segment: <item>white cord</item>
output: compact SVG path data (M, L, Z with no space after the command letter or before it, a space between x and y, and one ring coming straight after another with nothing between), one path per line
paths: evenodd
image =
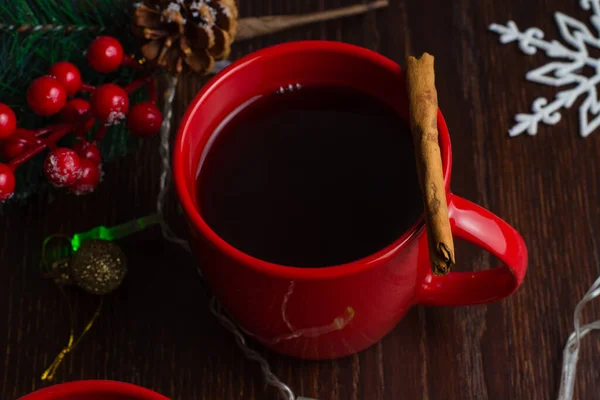
M600 329L600 319L581 327L581 313L584 306L591 301L600 295L600 276L593 284L577 305L574 312L574 330L570 335L566 343L563 353L563 365L559 395L557 400L572 400L573 396L576 373L579 351L580 340L592 331Z
M163 213L165 200L170 186L171 177L170 154L170 139L171 123L173 115L173 102L176 92L178 79L168 74L168 86L164 93L163 116L163 121L160 132L160 143L159 152L162 164L162 169L160 177L160 190L157 199L157 212L161 217L161 228L163 236L166 240L179 245L189 252L191 251L188 242L176 236L167 224Z
M210 309L213 314L226 329L233 334L237 345L243 352L247 359L257 362L260 366L266 383L278 389L283 399L296 400L294 394L288 386L283 383L273 374L267 361L257 352L249 348L246 343L244 336L233 322L223 312L220 305L214 296L213 296L210 302Z
M173 108L172 103L174 99L177 87L177 78L169 76L168 86L165 92L163 110L163 122L160 133L160 142L159 153L161 158L162 168L160 179L160 190L157 199L157 211L161 218L161 228L163 236L166 240L179 245L188 252L191 253L189 242L176 236L165 220L163 211L166 197L170 186L171 177L170 154L170 140L171 122L173 114ZM210 301L210 309L221 324L224 327L234 336L236 343L247 359L257 362L260 366L264 377L267 384L279 390L282 397L287 400L310 400L310 399L299 397L297 399L291 389L273 374L266 359L257 352L249 348L241 331L233 321L226 316L216 298L213 296ZM202 275L198 268L199 273L202 279Z

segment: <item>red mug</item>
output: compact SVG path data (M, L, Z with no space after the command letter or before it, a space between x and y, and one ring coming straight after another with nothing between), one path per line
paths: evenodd
M367 257L346 264L322 268L299 268L274 264L245 254L220 238L207 224L199 211L196 196L196 178L201 159L217 126L234 110L256 96L274 93L278 88L290 85L342 85L366 92L389 104L404 118L409 118L404 74L396 63L372 51L343 43L320 41L305 41L280 45L258 51L240 59L207 83L188 108L180 126L174 152L174 177L178 195L189 225L190 241L204 275L218 299L243 330L267 347L284 354L311 359L337 358L360 351L374 344L394 328L410 307L417 304L432 305L471 305L496 301L513 293L522 283L527 267L527 251L523 239L510 225L488 211L449 192L451 153L449 133L442 114L438 112L438 129L451 226L454 237L473 243L497 257L503 265L494 269L472 272L453 272L440 278L431 274L423 216L389 246Z
M84 380L54 385L40 390L20 398L20 400L169 400L168 398L150 390L131 384L122 382L103 380Z

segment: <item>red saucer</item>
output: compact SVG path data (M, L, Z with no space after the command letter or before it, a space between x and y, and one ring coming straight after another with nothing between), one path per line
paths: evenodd
M169 400L168 398L150 390L128 383L105 380L85 380L59 384L45 388L20 398L19 400Z

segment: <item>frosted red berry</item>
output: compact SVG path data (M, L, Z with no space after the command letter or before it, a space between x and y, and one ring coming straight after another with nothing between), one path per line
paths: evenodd
M5 164L0 164L0 202L4 202L12 197L14 193L16 184L16 180L13 171Z
M30 144L24 139L20 137L19 132L25 133L27 131L18 127L11 136L5 139L0 142L0 154L1 158L5 161L9 161L19 156L23 153L30 148Z
M121 43L113 37L107 36L102 36L95 39L89 46L87 55L90 66L98 72L105 73L113 72L115 70L120 66L124 55L123 49Z
M60 117L61 121L66 122L76 122L80 120L82 116L86 115L90 112L91 106L89 102L83 99L79 98L74 98L69 100L63 108L60 113Z
M61 61L56 63L50 68L49 75L53 77L62 84L66 91L68 95L73 95L79 91L82 85L82 81L80 72L78 68L73 64L65 61Z
M79 141L75 143L73 149L78 155L82 159L88 159L99 165L102 163L102 159L100 151L97 145L94 143L83 140L79 140Z
M43 116L49 116L55 114L61 110L66 103L67 95L66 90L60 82L54 78L49 76L43 76L33 81L29 87L27 93L27 101L31 109L36 113Z
M127 116L127 125L132 134L139 137L148 137L156 135L160 130L163 120L162 114L156 105L151 102L142 102L133 106Z
M91 101L92 110L98 119L107 125L118 124L121 120L125 118L129 108L129 101L128 96L124 89L117 85L113 84L105 84L101 86L92 94Z
M66 148L57 148L49 153L44 164L44 171L47 178L54 186L59 187L69 186L78 180L82 173L80 157L76 154L74 150Z
M101 180L102 174L100 165L89 159L81 159L81 176L76 182L68 187L69 191L77 195L84 195L93 192L98 186Z
M12 109L8 106L6 104L0 103L0 140L9 136L15 131L16 127L16 117Z

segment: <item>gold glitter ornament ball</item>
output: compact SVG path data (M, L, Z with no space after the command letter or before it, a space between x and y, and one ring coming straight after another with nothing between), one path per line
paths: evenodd
M104 295L113 291L119 287L127 272L127 262L124 254L118 245L109 241L98 239L84 241L81 246L72 257L70 263L70 272L71 278L76 284L89 293L97 295Z

